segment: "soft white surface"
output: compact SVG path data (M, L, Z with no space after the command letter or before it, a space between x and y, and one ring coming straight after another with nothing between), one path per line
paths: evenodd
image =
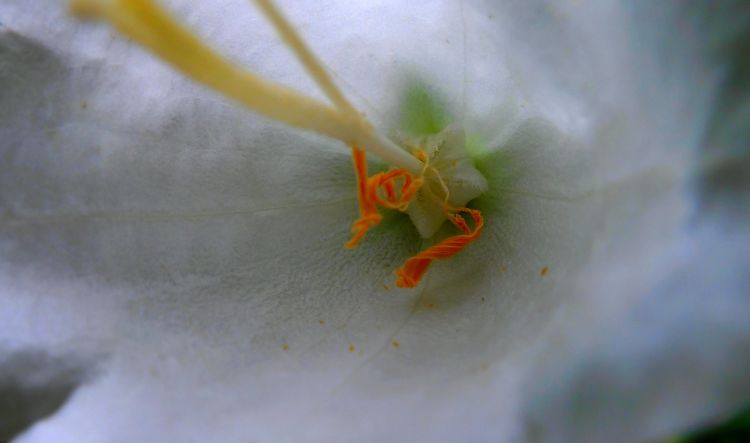
M491 149L488 193L477 202L488 223L480 241L450 262L436 263L421 288L410 291L393 290L393 269L422 246L408 218L396 217L374 230L354 252L342 248L356 213L353 175L346 147L263 120L189 82L103 26L83 25L69 18L60 4L43 0L13 0L0 4L0 258L0 343L4 349L97 356L97 375L81 386L57 414L31 428L19 442L298 441L509 441L619 432L622 416L637 439L641 423L626 413L569 418L577 394L561 368L586 367L585 349L598 346L645 299L667 291L672 272L685 266L690 212L696 199L686 185L702 135L716 74L689 52L690 33L661 57L657 47L674 31L670 8L650 20L639 20L619 3L595 1L514 2L286 1L280 3L358 106L383 128L393 122L402 79L416 71L444 90L467 131L481 135ZM213 43L256 72L319 95L257 11L243 1L183 2L174 9ZM736 399L719 396L694 415L676 395L663 397L672 415L647 431L669 432L736 405ZM636 399L651 374L641 370L654 354L636 349L621 354L645 364L628 373ZM650 331L655 345L669 345L670 323L658 323ZM706 370L715 377L742 363L729 357ZM604 353L611 370L623 370L617 348ZM731 306L743 293L730 283L724 290ZM549 389L538 383L544 370L551 370ZM708 287L714 286L714 263L707 263ZM679 371L680 365L667 359L666 369Z

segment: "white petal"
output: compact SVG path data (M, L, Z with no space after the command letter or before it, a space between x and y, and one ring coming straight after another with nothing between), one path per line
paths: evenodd
M721 8L684 4L670 12L658 9L640 13L649 18L656 12L667 18L661 31L668 36L660 42L671 52L687 50L693 60L707 57L721 66L722 80L700 151L696 154L695 171L689 189L694 195L692 214L681 230L682 238L664 278L620 319L604 325L591 337L577 337L576 345L550 351L535 378L527 404L529 436L538 441L648 441L677 435L725 420L747 404L750 393L747 371L750 365L750 330L746 314L750 306L750 196L750 127L745 124L750 96L750 78L745 74L746 58L743 50L748 34L748 11L744 4L728 2ZM707 72L692 68L697 81L703 81ZM697 40L683 48L686 37L693 37L693 31Z
M530 415L528 422L530 433L537 441L603 441L622 442L655 440L695 429L726 418L746 404L750 387L747 372L750 361L750 327L745 314L750 307L748 270L750 237L744 227L738 230L711 221L690 233L682 263L666 280L616 324L602 328L593 346L583 346L570 356L558 358L554 368L539 372L529 405Z
M283 4L285 10L368 113L395 111L401 82L412 69L443 90L469 132L482 134L492 149L478 160L491 190L476 202L488 221L481 239L452 261L435 263L425 283L416 292L388 290L394 268L419 248L419 237L406 217L392 217L354 252L342 249L356 211L351 168L345 147L262 120L186 81L102 28L81 27L41 1L0 7L7 28L2 31L2 86L15 92L0 97L2 147L0 309L0 340L21 349L101 356L99 375L80 387L56 415L32 428L19 441L260 441L401 440L484 441L513 440L523 432L522 404L541 352L593 334L659 287L678 261L691 202L685 186L692 151L699 144L715 72L706 72L705 89L694 87L694 78L663 79L652 54L633 47L633 36L652 29L647 22L633 26L620 6L597 2L437 5L432 2L327 2ZM255 12L240 2L190 2L183 15L219 45L256 70L311 93L314 89ZM372 116L386 126L395 115ZM670 67L691 61L682 53Z

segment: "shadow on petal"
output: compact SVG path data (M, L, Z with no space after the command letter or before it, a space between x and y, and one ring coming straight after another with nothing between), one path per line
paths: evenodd
M55 356L45 352L27 349L22 351L4 352L0 353L0 441L9 441L36 422L52 415L61 408L78 387L93 377L96 372L96 364L94 360L77 356Z

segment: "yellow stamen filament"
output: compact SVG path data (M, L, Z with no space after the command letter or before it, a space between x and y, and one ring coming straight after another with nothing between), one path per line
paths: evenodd
M428 171L436 176L444 192L444 198L441 202L446 216L463 233L448 238L408 259L396 273L398 287L413 287L418 284L433 260L449 258L462 250L478 236L483 226L483 219L478 211L463 207L454 209L448 205L449 190L438 171L429 165L429 158L421 149L413 156L373 130L371 123L349 103L320 62L309 49L293 27L270 0L255 0L260 8L334 106L309 97L284 86L266 80L237 66L211 49L186 28L176 22L151 0L71 0L71 8L79 17L94 17L108 20L122 33L149 49L187 75L259 113L297 128L309 130L338 139L351 146L356 175L360 217L352 225L353 237L345 246L352 249L363 239L367 231L383 221L377 206L404 211L423 186ZM368 177L365 150L370 151L397 168ZM474 229L470 229L461 213L469 213L474 221Z
M242 69L216 53L191 32L171 18L169 14L150 0L71 0L72 12L81 17L94 17L108 20L122 33L152 51L190 77L241 103L247 107L266 116L298 128L310 130L338 139L349 145L355 144L374 153L387 162L417 172L421 167L421 163L405 151L373 131L372 126L361 114L354 112L345 112L286 87L263 79L252 73ZM313 57L305 62L305 67L317 66L316 71L325 72ZM324 91L330 95L330 87L324 87ZM277 20L284 20L278 13ZM329 85L333 85L329 78Z
M357 113L335 84L328 73L317 58L308 47L293 27L271 1L267 0L255 0L262 11L268 18L276 28L280 35L302 63L318 85L338 109L344 112Z

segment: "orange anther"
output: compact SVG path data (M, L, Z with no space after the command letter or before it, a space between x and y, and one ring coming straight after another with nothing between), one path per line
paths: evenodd
M405 169L394 169L387 172L380 172L368 178L367 173L367 162L365 152L352 146L353 161L356 173L360 216L352 225L353 236L345 246L351 249L357 245L365 235L368 230L381 222L383 218L378 211L377 206L404 211L424 181L420 178L415 178Z
M414 177L409 171L400 168L378 173L368 178L366 155L362 150L352 146L353 161L356 173L360 216L352 225L353 236L346 244L346 248L354 248L364 237L367 231L382 221L382 217L376 206L405 211L424 182L422 177ZM479 211L463 207L459 208L451 208L444 203L447 218L463 233L448 238L408 259L402 267L396 271L397 278L396 285L402 288L416 287L434 259L446 259L458 253L478 237L483 225L483 219ZM474 230L470 229L462 213L470 213L474 222ZM428 159L424 151L417 151L417 158L426 163Z
M416 287L434 259L446 259L458 253L478 237L483 226L483 218L478 210L466 208L456 208L448 219L464 233L457 235L448 238L408 259L402 267L395 271L397 276L396 286L403 288L411 288ZM469 213L472 217L475 225L472 231L461 214L463 212Z

